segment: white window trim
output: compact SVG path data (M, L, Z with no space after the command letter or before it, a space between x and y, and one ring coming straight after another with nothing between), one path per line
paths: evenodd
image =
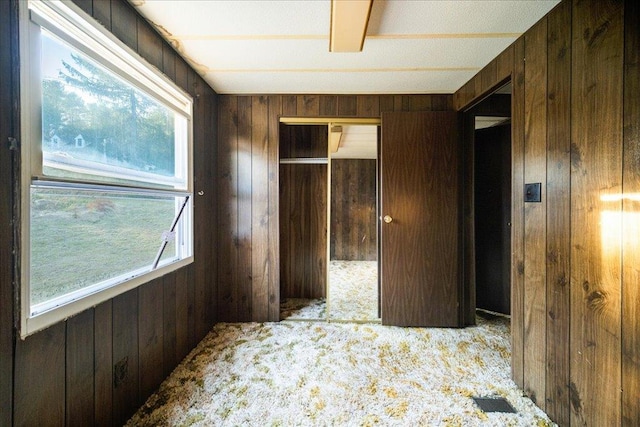
M34 22L40 24L95 60L94 50L99 56L107 57L110 63L100 62L122 78L145 91L177 113L182 115L187 121L187 153L177 153L175 157L186 156L187 171L182 166L175 172L186 179L186 188L175 189L178 194L191 196L189 215L183 219L188 234L193 238L193 131L192 127L193 101L191 97L160 72L70 1L45 1L30 0L20 3L20 51L21 127L21 198L20 277L18 281L20 288L20 334L22 338L68 318L83 311L193 262L193 239L189 255L181 260L170 263L162 263L154 270L142 269L124 274L118 278L121 282L93 293L84 291L81 297L60 305L50 302L55 307L35 316L31 315L29 280L30 258L29 250L30 234L30 190L32 181L40 176L42 162L41 131L40 78L30 74L33 67L31 53L39 49L39 37L34 37ZM149 188L157 194L169 194L172 190L164 191ZM142 190L150 187L142 184L134 188ZM80 37L82 43L73 41L74 37ZM67 31L72 37L65 36Z

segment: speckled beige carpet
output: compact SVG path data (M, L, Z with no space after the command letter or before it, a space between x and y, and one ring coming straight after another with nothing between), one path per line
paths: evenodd
M492 320L478 319L478 326L461 329L401 328L370 324L283 321L279 323L218 324L185 359L129 422L130 426L396 426L540 426L553 425L542 411L533 405L509 378L509 320L498 317ZM485 413L476 406L470 396L503 396L519 413Z
M378 319L378 286L377 261L342 261L332 260L329 265L329 294L328 317L332 320L344 320L369 321Z
M378 270L376 261L350 261L332 260L329 264L328 271L329 277L328 299L312 299L290 298L284 299L281 303L281 320L311 320L358 321L378 321Z

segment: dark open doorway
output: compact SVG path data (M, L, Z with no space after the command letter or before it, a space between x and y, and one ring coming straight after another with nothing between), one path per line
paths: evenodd
M475 309L510 315L510 303L511 283L510 279L511 249L511 232L510 228L511 212L511 84L507 83L465 112L465 141L467 180L471 185L466 191L466 198L470 214L467 220L468 233L465 268L465 282L469 283L470 301L467 323L473 323Z
M511 186L511 125L507 122L475 130L474 164L474 187L476 282L476 308L506 314L510 314L510 246Z

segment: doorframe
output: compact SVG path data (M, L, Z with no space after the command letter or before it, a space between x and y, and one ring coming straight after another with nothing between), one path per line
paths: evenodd
M462 256L463 296L462 300L465 305L462 313L464 325L475 325L476 296L475 263L475 203L474 192L475 188L474 173L475 123L475 116L480 115L492 115L497 116L501 113L508 114L509 117L513 117L513 89L511 90L509 108L501 111L497 105L492 108L491 104L483 104L502 87L513 83L512 76L510 75L493 86L477 98L475 102L462 109L463 118L462 141L462 200L463 219L462 223L463 231ZM513 150L513 125L512 127L511 147ZM513 180L511 186L511 194L513 194ZM510 223L513 223L513 211L511 217Z
M379 317L382 296L380 286L380 228L379 207L380 187L379 189L380 171L379 167L380 131L382 122L381 117L360 117L356 118L344 117L323 117L279 116L279 125L321 125L325 124L329 127L332 125L366 125L377 126L378 130L376 165L376 211L377 233L376 240L378 259L378 311ZM327 141L327 222L327 230L326 234L327 244L326 252L327 272L325 279L325 293L327 312L330 313L329 284L329 274L328 269L330 258L331 224L331 149L329 141ZM278 131L278 139L277 162L279 169L280 163L280 135ZM280 281L278 281L277 288L280 301L281 290ZM368 321L353 321L353 323L371 323ZM280 216L278 213L278 230L280 230ZM328 315L325 321L330 322ZM278 189L280 189L280 184L278 181ZM280 239L280 234L278 231L278 239ZM278 264L278 269L280 269L280 261Z

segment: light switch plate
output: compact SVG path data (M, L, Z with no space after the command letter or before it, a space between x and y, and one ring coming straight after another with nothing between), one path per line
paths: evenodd
M525 184L524 193L524 202L541 202L541 183L529 183Z

